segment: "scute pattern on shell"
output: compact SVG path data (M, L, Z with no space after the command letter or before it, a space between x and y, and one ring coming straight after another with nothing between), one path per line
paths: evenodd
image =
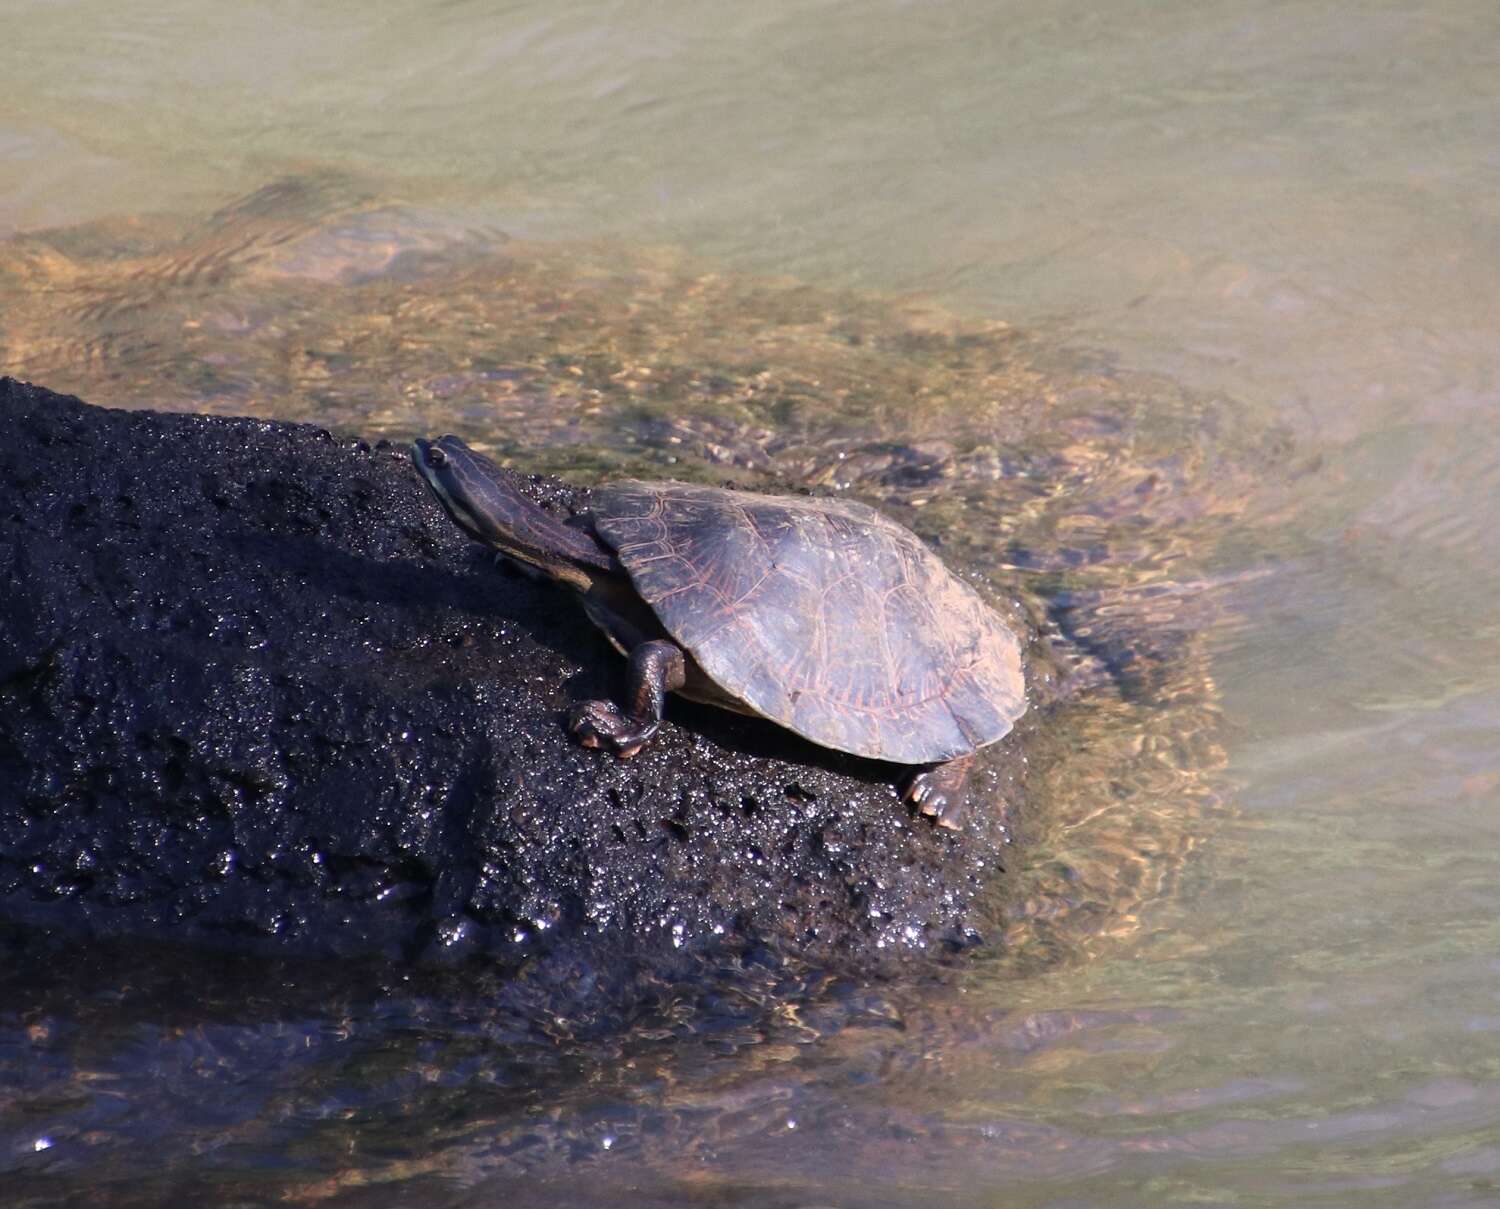
M1003 737L1026 708L1018 641L1000 618L913 534L868 506L845 501L775 497L681 484L626 480L600 488L593 497L595 531L613 547L637 589L672 635L719 686L755 710L821 746L912 765L950 759Z

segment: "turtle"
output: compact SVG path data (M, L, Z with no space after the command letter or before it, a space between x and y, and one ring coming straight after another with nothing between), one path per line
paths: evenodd
M593 489L584 505L565 521L524 495L520 478L451 435L412 444L412 462L450 518L467 534L507 559L579 592L585 612L629 662L625 707L608 700L588 700L571 709L568 728L582 744L633 758L660 728L667 692L774 722L821 747L911 767L902 782L903 798L941 827L959 828L973 752L1004 737L1027 708L1019 640L1005 622L911 531L862 502L807 496L778 496L671 481L616 480Z

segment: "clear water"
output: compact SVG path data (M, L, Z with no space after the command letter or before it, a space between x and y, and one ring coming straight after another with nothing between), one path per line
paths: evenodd
M102 966L0 1003L0 1165L20 1202L170 1203L186 1194L344 1204L1130 1205L1477 1206L1500 1202L1500 430L1500 11L1482 0L759 6L409 3L103 5L8 0L0 49L0 346L5 370L101 402L262 411L379 432L454 427L576 473L668 460L829 482L829 450L890 440L954 460L946 488L891 487L896 505L927 509L970 563L1021 589L1120 592L1138 635L1148 589L1208 603L1156 611L1194 644L1174 668L1224 720L1166 791L1131 765L1128 825L1101 825L1102 757L1056 755L1048 851L1094 873L1110 922L1060 961L978 963L953 987L874 991L857 1028L760 1027L729 1045L632 1037L622 1055L521 1043L458 996L363 997L290 971L263 1009L163 1008L170 994ZM1078 509L981 486L990 447L1052 454L1077 474ZM1032 385L1133 401L1117 431L1068 422L1006 425ZM1084 696L1093 748L1193 730L1165 701L1113 713ZM1138 469L1182 486L1143 526L1110 507ZM697 365L745 391L731 407L640 384ZM581 384L548 428L531 407L567 374ZM957 365L945 348L1013 349L1025 355ZM1097 548L1106 554L1084 574L1057 553ZM1183 808L1212 779L1222 809ZM968 333L943 349L911 332ZM775 406L749 388L768 372Z

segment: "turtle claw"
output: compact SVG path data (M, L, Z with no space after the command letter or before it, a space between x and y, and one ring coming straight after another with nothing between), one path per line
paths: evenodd
M659 722L630 719L612 702L605 700L591 700L579 704L570 712L569 729L583 746L593 749L609 746L620 759L631 759L658 730Z
M960 830L963 810L966 800L966 785L969 768L969 759L961 758L946 763L914 769L903 785L903 798L937 826L952 830Z

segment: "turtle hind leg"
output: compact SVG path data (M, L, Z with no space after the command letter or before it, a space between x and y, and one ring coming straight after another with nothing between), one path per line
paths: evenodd
M682 687L686 678L686 665L683 653L675 644L664 640L652 640L636 646L629 656L628 704L626 712L609 700L592 700L581 703L570 712L570 730L585 747L609 746L622 760L633 757L655 734L662 720L666 694Z
M920 813L932 819L936 825L955 830L960 828L963 809L967 798L966 787L973 756L961 756L943 763L915 767L905 780L901 789L904 800L916 806Z

